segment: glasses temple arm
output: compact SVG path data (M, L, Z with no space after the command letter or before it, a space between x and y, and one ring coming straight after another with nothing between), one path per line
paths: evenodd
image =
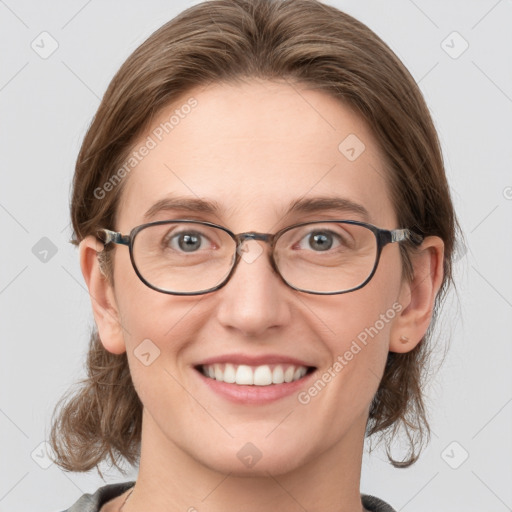
M96 236L106 245L110 243L114 243L118 244L129 245L130 241L130 236L124 236L120 233L103 228L97 231Z
M391 242L399 242L403 241L408 240L412 242L417 245L421 244L424 238L422 235L418 234L411 230L407 229L397 229L391 231Z

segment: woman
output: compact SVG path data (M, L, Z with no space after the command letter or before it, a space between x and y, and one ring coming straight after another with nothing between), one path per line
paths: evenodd
M399 468L415 463L429 432L420 388L429 353L429 332L451 277L451 261L457 225L435 128L417 85L394 53L366 26L336 9L313 0L213 0L190 8L159 29L128 58L112 81L86 135L76 165L71 211L82 271L90 293L95 322L88 359L88 381L58 410L50 437L58 465L67 470L88 471L107 459L140 464L136 482L107 485L80 499L69 511L133 512L151 511L393 511L388 503L359 491L364 436L383 435L391 462ZM397 461L389 451L390 441L403 428L411 442L406 456Z

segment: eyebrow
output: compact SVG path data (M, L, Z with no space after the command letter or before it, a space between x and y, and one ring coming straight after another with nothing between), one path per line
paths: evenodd
M290 202L287 208L283 211L283 215L302 213L316 213L332 211L337 211L359 215L364 221L368 221L370 217L368 210L362 205L346 198L334 196L320 196L309 198L301 198ZM205 213L220 216L222 209L217 201L181 196L168 196L158 201L146 211L143 218L145 222L149 221L161 212L179 210L197 213Z

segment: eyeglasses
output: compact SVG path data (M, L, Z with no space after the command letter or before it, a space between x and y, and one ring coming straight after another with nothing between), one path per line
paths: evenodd
M409 241L418 246L423 241L422 236L408 229L385 230L363 222L348 220L325 220L301 223L287 227L274 234L251 232L235 234L226 228L206 221L178 219L153 222L137 226L127 235L101 228L97 234L105 245L112 243L128 246L133 267L137 275L145 285L159 292L176 295L200 295L220 289L229 281L241 259L251 263L254 256L241 247L245 242L252 240L268 242L271 248L269 259L272 267L286 285L297 291L313 294L325 295L347 293L361 288L367 284L375 273L383 247L390 243Z

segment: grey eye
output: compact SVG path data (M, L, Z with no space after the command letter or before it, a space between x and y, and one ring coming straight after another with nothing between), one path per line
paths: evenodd
M312 249L317 252L327 251L334 247L339 247L343 241L339 235L331 231L325 230L318 231L318 230L307 234L299 241L299 248L304 249ZM305 246L301 245L305 242Z
M194 252L205 247L207 237L198 231L183 231L178 233L170 233L164 237L163 246L177 251L190 252Z

